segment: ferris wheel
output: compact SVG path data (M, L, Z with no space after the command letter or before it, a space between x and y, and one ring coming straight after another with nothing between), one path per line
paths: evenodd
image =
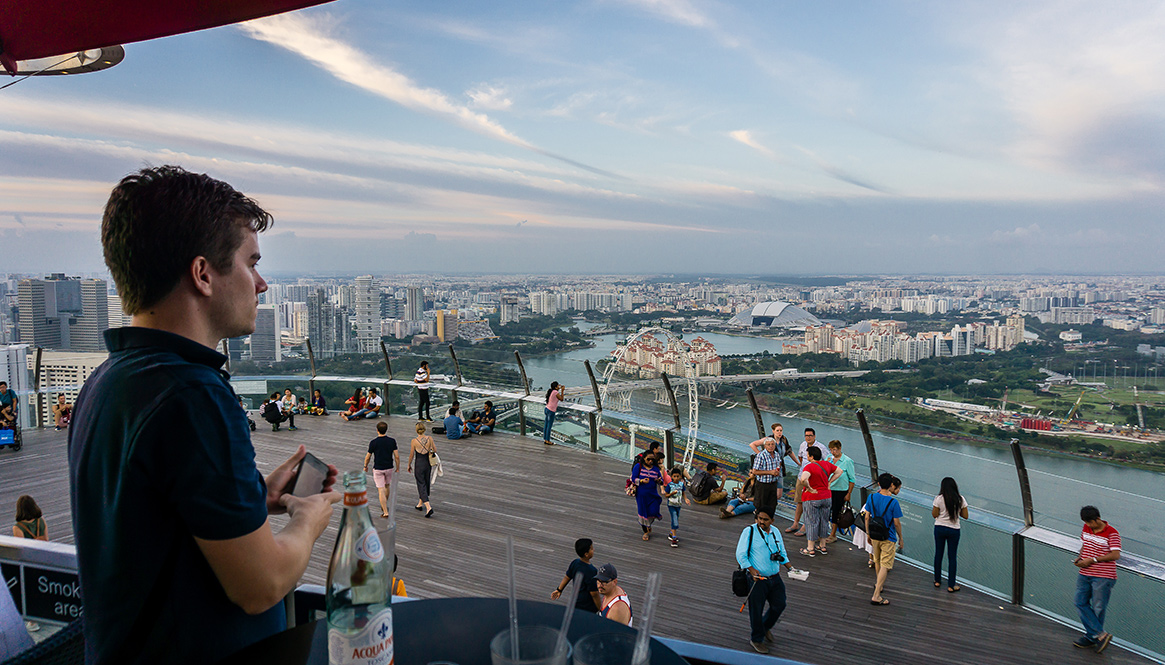
M687 385L688 409L688 434L682 462L683 468L689 472L697 443L699 412L699 405L695 365L687 346L680 337L666 329L658 327L650 327L632 333L618 346L612 360L603 371L603 382L600 392L601 402L600 406L605 410L618 398L616 393L623 393L623 398L618 400L625 406L629 405L630 391L611 390L617 367L621 366L629 349L642 337L660 335L665 338L666 351L677 353L681 361L680 369Z

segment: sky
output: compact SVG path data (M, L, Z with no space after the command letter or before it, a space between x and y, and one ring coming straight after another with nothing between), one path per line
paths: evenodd
M848 3L592 0L546 3L337 0L314 8L226 27L127 45L125 61L109 70L76 76L35 77L0 91L0 272L101 271L100 212L111 188L121 177L146 165L177 164L229 182L273 213L276 225L261 238L262 269L284 272L704 273L709 274L1160 273L1165 236L1165 4L1158 2L892 2Z

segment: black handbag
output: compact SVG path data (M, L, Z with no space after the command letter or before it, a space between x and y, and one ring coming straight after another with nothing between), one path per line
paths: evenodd
M732 574L732 590L734 594L739 597L744 597L749 595L751 588L751 576L747 570L738 567ZM754 528L749 526L749 546L748 550L751 554L751 548Z
M856 519L851 506L847 501L840 512L837 523L839 529L847 529L855 525Z

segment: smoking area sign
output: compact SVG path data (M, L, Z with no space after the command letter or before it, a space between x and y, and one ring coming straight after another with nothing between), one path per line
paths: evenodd
M83 612L78 574L74 571L64 571L40 566L11 563L2 563L0 571L18 610L26 619L65 624L79 618Z

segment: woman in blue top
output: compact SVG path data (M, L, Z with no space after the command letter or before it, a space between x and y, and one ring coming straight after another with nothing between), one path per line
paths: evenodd
M652 455L645 455L641 464L633 467L632 476L633 484L636 488L636 498L638 518L643 532L642 538L645 542L650 539L651 525L655 520L662 519L661 510L662 499L659 490L662 480L662 475L657 465L657 458Z

